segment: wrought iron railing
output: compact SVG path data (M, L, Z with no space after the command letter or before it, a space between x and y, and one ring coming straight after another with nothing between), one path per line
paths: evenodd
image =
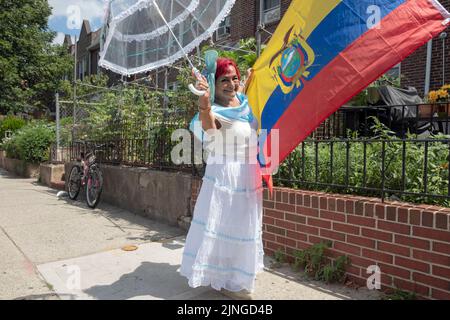
M307 188L335 192L354 193L382 198L383 200L387 197L415 202L419 201L449 205L450 201L450 173L449 169L450 149L450 139L399 139L395 138L379 139L359 139L308 140L304 142L295 149L281 166L279 171L274 177L275 184L297 188Z
M306 188L334 192L354 193L384 198L388 197L415 202L436 203L449 206L450 200L450 173L449 169L450 149L450 140L445 137L432 137L411 139L408 132L420 135L424 125L429 133L445 132L450 120L449 115L449 105L444 103L435 105L393 106L383 106L366 108L346 107L341 110L341 115L334 119L329 119L329 123L344 125L350 112L363 112L358 128L359 135L350 139L342 134L345 130L337 127L323 131L321 136L316 135L299 145L281 165L278 173L273 177L276 185L297 188ZM175 144L171 139L171 132L180 128L180 121L167 121L163 123L155 123L149 128L148 123L120 124L118 134L113 138L93 141L73 142L70 146L59 151L58 156L51 157L60 161L74 161L81 158L81 152L93 145L106 145L99 151L98 162L115 165L123 165L156 169L190 172L194 175L202 175L206 164L192 165L194 156L192 147L191 164L175 165L171 158L171 152ZM378 116L385 125L395 132L395 136L376 138L370 138L374 133L374 122L370 116ZM134 137L126 136L124 132L141 132ZM187 122L181 125L187 128Z

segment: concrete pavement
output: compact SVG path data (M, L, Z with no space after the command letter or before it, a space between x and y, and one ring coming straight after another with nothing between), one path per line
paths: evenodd
M231 299L229 297L208 287L193 289L189 288L186 280L175 271L180 267L185 234L183 230L165 225L103 203L96 210L91 210L81 201L74 202L56 197L57 191L38 184L34 179L23 179L15 177L0 168L0 299L171 299L188 300ZM379 294L363 289L355 290L337 285L329 285L308 280L286 267L274 270L268 269L257 277L257 288L252 299L377 299ZM121 250L125 245L136 245L138 250L132 251Z

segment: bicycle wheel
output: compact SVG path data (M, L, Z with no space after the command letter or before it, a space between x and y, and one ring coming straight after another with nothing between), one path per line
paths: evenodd
M90 208L94 208L98 205L102 191L103 183L103 178L102 173L100 169L97 165L94 165L89 168L86 189L86 200L87 204Z
M81 181L82 171L80 166L76 165L72 167L69 178L68 185L68 194L70 199L72 200L76 200L79 194L81 187Z

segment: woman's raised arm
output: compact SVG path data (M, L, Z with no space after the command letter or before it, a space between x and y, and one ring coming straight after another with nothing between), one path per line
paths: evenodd
M199 97L199 118L202 124L203 131L206 131L212 129L217 129L216 120L211 110L210 93L209 86L205 77L202 76L202 80L198 81L196 88L199 90L206 91L205 95Z

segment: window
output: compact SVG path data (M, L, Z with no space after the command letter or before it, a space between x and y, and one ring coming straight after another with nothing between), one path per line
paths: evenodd
M78 79L83 80L83 73L84 75L83 65L82 61L78 61L77 65L79 66L77 67L78 73Z
M87 56L84 56L83 61L83 73L84 71L83 75L85 76L89 76L90 72L89 57L89 55L85 55Z
M230 35L231 20L229 16L227 17L226 17L224 21L222 21L216 33L217 39L221 39L229 35Z
M399 78L401 74L401 63L399 63L387 72L386 75L392 78Z
M263 0L264 2L263 23L266 24L280 20L281 16L281 11L280 0Z

